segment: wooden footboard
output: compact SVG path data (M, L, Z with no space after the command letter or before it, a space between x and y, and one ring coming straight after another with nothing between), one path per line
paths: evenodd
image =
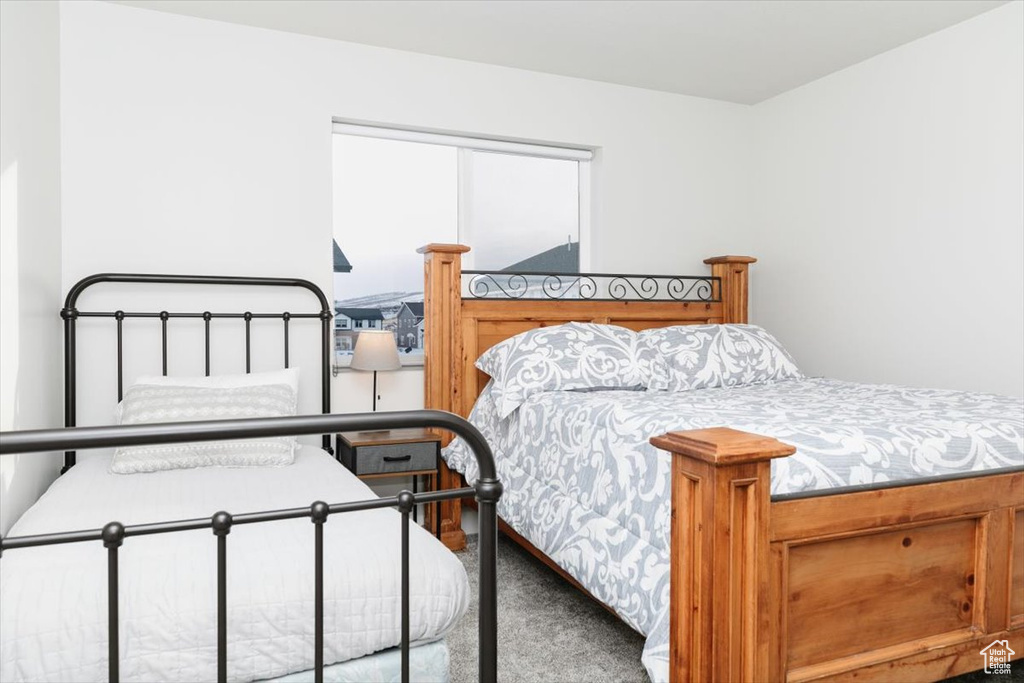
M792 453L794 449L773 439L722 428L672 433L652 439L653 445L674 453L672 494L671 677L673 681L937 680L986 666L980 651L994 641L1007 641L1016 658L1024 657L1024 473L1018 472L774 502L770 501L770 459Z

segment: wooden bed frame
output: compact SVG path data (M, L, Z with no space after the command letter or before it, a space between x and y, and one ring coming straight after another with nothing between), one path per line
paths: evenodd
M792 454L795 449L774 439L724 428L653 435L652 444L673 454L670 672L673 681L689 681L938 680L984 667L980 650L997 640L1006 640L1018 659L1024 656L1024 472L1018 471L780 500L770 498L770 460ZM420 249L425 258L425 405L467 417L487 378L473 364L488 347L527 329L573 321L609 323L637 329L682 324L746 322L749 257L729 256L706 259L716 278L713 302L462 299L461 256L466 246L433 244ZM465 545L459 500L442 505L442 531L445 544L457 550ZM518 534L509 535L577 585L568 575ZM442 487L455 488L462 484L460 475L443 467Z

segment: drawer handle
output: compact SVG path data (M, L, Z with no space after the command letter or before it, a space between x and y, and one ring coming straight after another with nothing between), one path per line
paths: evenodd
M400 456L383 456L383 462L403 462L411 460L411 454Z

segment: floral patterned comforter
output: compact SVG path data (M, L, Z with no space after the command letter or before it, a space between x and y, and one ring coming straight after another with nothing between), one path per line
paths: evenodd
M507 419L499 420L487 387L469 417L491 443L505 491L497 509L504 520L566 570L635 629L648 636L643 659L653 681L668 679L669 530L669 455L650 446L647 438L674 430L724 426L771 436L798 447L796 455L772 461L772 495L1012 467L1024 467L1024 403L1021 399L984 394L860 384L824 379L804 379L738 387L676 392L639 391L551 392L534 395ZM457 439L443 454L449 465L474 480L477 467L470 451Z

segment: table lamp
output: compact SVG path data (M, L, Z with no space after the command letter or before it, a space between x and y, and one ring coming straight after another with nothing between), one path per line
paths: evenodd
M394 335L391 331L383 330L364 330L359 333L350 366L353 369L373 372L373 409L375 413L378 396L377 389L377 371L398 370L401 365Z

